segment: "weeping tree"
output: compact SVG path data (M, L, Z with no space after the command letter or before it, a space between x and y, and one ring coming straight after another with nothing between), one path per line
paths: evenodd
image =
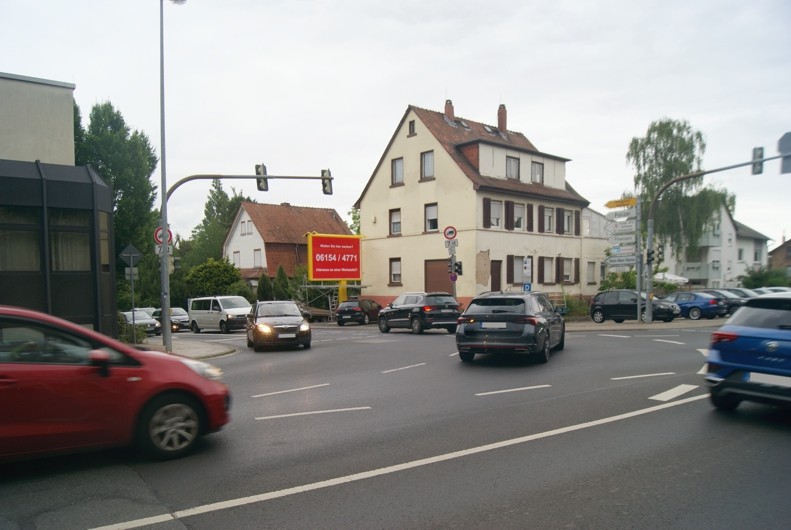
M688 122L664 118L650 124L645 137L632 139L626 157L627 162L635 169L634 182L643 206L642 230L645 234L649 205L661 187L674 178L700 170L706 146L702 132L693 129ZM715 219L722 206L726 206L732 215L735 205L735 197L724 190L704 186L702 176L680 182L668 188L658 200L655 210L654 229L658 241L670 243L677 258L686 250L693 253L701 238Z

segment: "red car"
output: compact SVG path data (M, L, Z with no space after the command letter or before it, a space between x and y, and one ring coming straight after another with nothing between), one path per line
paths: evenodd
M193 448L199 436L220 430L230 419L231 392L221 381L221 370L207 363L159 352L141 351L86 328L46 314L16 307L0 306L0 462L107 447L135 445L154 458L165 459L183 456Z

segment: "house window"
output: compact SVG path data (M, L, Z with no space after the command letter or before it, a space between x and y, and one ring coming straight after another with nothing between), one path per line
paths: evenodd
M253 262L254 267L261 267L262 265L262 256L261 249L254 249L254 258Z
M554 225L554 208L544 207L544 221L543 232L552 232Z
M554 259L550 257L543 257L539 259L541 259L543 267L542 268L542 274L540 279L541 283L547 284L551 284L555 283L554 276Z
M583 235L587 236L591 236L591 218L587 217L583 217Z
M389 265L389 276L391 285L399 285L402 283L401 268L401 258L390 258Z
M415 125L415 120L410 120L408 124L408 136L412 136L416 134Z
M525 279L525 271L524 262L525 258L522 256L513 256L513 284L522 284L527 281L530 281Z
M754 252L754 259L753 257L754 262L760 262L761 260L761 251L756 249Z
M432 150L427 152L421 153L421 180L432 179L434 178L434 154Z
M0 206L0 246L3 250L0 254L0 271L40 271L41 265L41 257L40 246L41 234L39 226L41 214L41 209L32 207L22 207Z
M506 159L506 178L511 179L520 180L520 162L519 158L507 156Z
M514 229L523 230L525 226L524 222L525 212L525 208L523 204L514 204Z
M240 235L242 236L246 235L246 225L244 221L241 221L240 224Z
M425 232L431 232L438 231L438 205L435 203L425 205Z
M599 277L603 279L606 278L606 263L603 262L600 264Z
M404 182L404 175L403 158L392 159L391 166L391 185L402 185Z
M52 271L91 271L91 249L89 228L90 222L89 212L84 210L77 210L53 208L49 210L51 231L50 232L51 266Z
M233 264L236 268L240 268L240 251L234 251L233 254Z
M247 232L248 234L252 234L253 232L252 220L248 221L247 222Z
M537 162L532 162L531 167L531 181L535 183L544 184L544 164Z
M573 275L573 260L570 258L561 258L562 276L563 282L571 282L574 280Z
M573 212L569 210L563 210L563 232L566 234L572 234L573 218Z
M587 282L589 284L595 284L596 280L595 279L595 262L587 262L586 270Z
M739 261L743 261L744 259L744 249L740 248L738 250L738 259Z
M389 217L390 219L389 223L390 229L390 235L401 235L401 212L399 208L394 210L390 210Z
M503 225L501 223L502 219L502 201L491 201L490 206L490 227L499 227Z

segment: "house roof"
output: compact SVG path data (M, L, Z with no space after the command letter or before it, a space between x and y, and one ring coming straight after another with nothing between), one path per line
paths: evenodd
M334 209L294 206L288 203L283 203L278 205L244 202L240 205L248 214L257 230L266 243L274 243L307 244L306 233L313 232L324 234L332 234L353 235L343 219Z
M591 204L567 183L564 189L551 188L540 184L482 176L462 152L462 148L471 144L489 144L565 162L570 160L557 156L540 152L522 133L508 130L501 132L498 127L454 116L452 120L443 113L409 105L390 141L360 197L355 204L358 209L362 199L388 153L398 132L409 115L413 113L418 117L473 184L474 189L482 190L568 202L584 207Z
M739 237L756 239L766 241L768 241L770 238L739 222L734 219L733 221L736 228L737 236Z
M777 253L782 249L784 249L790 246L791 246L791 239L784 241L778 246L772 250L767 253L771 256L772 256Z

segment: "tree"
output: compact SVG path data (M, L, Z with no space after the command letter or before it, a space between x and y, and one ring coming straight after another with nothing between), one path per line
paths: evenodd
M353 234L360 235L360 210L357 208L351 208L348 213L349 217L350 217L352 222L349 226L350 229Z
M289 280L282 265L279 265L273 285L274 296L276 300L287 300L291 298Z
M226 260L217 260L210 258L204 263L193 267L186 276L185 280L187 285L187 289L190 297L218 295L219 294L237 294L232 292L232 287L243 281L239 270Z
M632 138L625 160L635 168L634 182L643 205L643 230L647 221L649 206L661 187L674 178L701 169L702 156L706 147L702 132L693 129L688 122L665 118L651 123L644 138ZM683 181L668 188L658 200L655 210L654 229L655 235L660 242L669 242L678 258L683 251L696 248L701 237L723 205L732 213L735 205L735 197L726 191L703 186L703 176Z
M261 301L274 300L274 290L272 282L267 272L263 272L260 276L257 288L257 299Z
M784 270L780 269L770 269L763 267L757 270L747 269L744 274L738 277L744 287L749 289L759 287L776 286L790 286Z

